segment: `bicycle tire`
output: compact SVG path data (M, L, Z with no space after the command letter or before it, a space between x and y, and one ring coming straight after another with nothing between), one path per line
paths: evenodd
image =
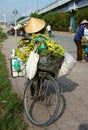
M35 84L36 85L37 82L37 85L38 85L38 80L39 80L39 77L37 77L33 79L31 81L29 81L29 83L27 83L26 87L25 87L25 90L24 90L24 98L23 99L24 99L24 110L25 110L26 115L28 119L33 124L37 126L44 127L50 125L53 121L57 115L59 109L59 105L60 105L60 90L59 90L59 86L57 85L57 83L54 78L51 76L50 75L46 75L44 78L42 82L42 85L41 86L42 86L42 90L41 91L42 91L43 95L40 96L37 96L37 98L35 98L36 96L34 96L34 99L31 99L31 94L30 93L31 91L30 91L33 86L31 86ZM38 91L40 91L40 86L34 86L34 87L39 87L39 90ZM35 93L37 92L34 93L34 95L36 95ZM37 95L39 95L39 92L38 93ZM48 85L46 86L46 85ZM36 91L36 90L35 90ZM54 98L54 99L53 99ZM49 116L49 117L48 117Z

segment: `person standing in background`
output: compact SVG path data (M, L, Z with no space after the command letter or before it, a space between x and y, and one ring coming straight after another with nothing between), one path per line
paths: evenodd
M48 31L50 37L51 34L51 27L48 23L47 28Z
M81 41L83 36L84 38L84 30L87 25L88 25L88 21L87 20L83 20L80 24L77 30L76 31L74 38L74 41L77 47L77 60L80 61L82 60L82 42Z

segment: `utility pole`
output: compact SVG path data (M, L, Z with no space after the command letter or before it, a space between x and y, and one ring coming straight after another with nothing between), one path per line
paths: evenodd
M39 0L37 0L37 13L39 10Z
M14 8L13 13L15 20L15 26L16 28L16 17L18 13L19 12L15 9ZM17 29L15 28L15 36L17 36Z
M3 14L3 17L4 25L6 25L6 14Z

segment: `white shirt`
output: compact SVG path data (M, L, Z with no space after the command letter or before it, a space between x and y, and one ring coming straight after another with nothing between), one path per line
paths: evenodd
M84 32L84 36L88 41L88 30L85 26Z
M48 32L49 31L51 31L51 26L49 24L47 27Z

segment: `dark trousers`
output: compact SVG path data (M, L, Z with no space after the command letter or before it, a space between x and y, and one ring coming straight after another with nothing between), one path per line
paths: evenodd
M82 45L80 41L75 41L75 43L77 47L77 60L82 60Z

